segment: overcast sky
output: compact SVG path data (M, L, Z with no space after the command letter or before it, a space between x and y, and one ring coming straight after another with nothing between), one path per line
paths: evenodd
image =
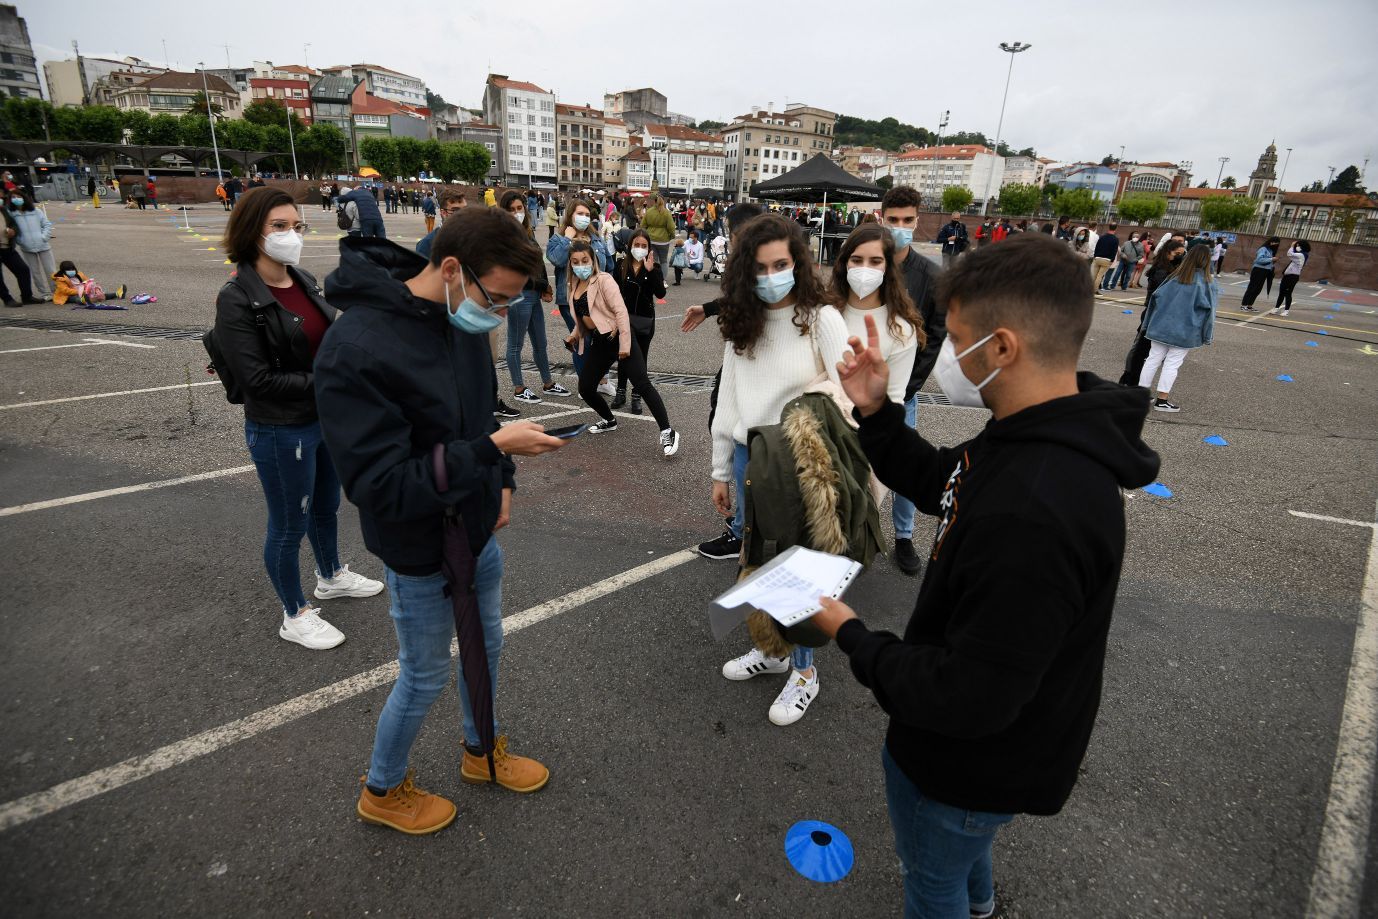
M399 4L338 0L329 3L241 0L217 12L204 5L143 0L136 15L120 14L104 0L17 0L40 61L70 58L73 39L86 55L134 55L161 65L165 52L176 67L225 66L227 43L235 67L257 60L320 66L367 61L420 77L450 102L477 108L488 69L556 91L561 101L600 106L603 92L651 85L668 96L671 111L724 122L756 105L804 102L860 117L887 117L936 130L940 112L951 110L950 130L996 131L1009 57L998 50L1000 41L1032 43L1015 61L1002 137L1016 148L1030 146L1059 161L1096 160L1123 147L1129 161L1193 161L1195 181L1215 181L1221 156L1231 157L1224 170L1243 184L1268 142L1294 148L1284 184L1292 190L1371 155L1378 169L1378 123L1373 104L1378 65L1371 43L1378 32L1378 4L1368 0L1314 0L1310 3L1228 0L1188 4L1044 4L1001 0L867 4L821 0L654 3L606 0L584 3L531 0L491 3L415 1Z

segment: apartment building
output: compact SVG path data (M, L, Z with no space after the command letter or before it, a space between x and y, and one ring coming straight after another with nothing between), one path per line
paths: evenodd
M724 168L723 189L732 200L746 200L751 185L787 172L819 153L831 155L837 113L796 102L787 106L783 112L775 112L772 107L758 108L747 114L739 116L719 132L724 144Z
M585 187L602 188L605 181L604 131L605 119L603 111L587 105L581 106L555 103L555 117L557 126L559 167L557 184L560 190L578 190Z
M719 194L723 186L726 160L722 138L684 126L664 124L647 124L640 133L642 145L650 154L653 174L663 192L672 195Z
M625 158L632 148L629 127L625 121L605 114L604 123L604 185L609 189L618 189L623 187L626 181Z
M506 75L489 74L485 84L483 103L484 122L500 126L505 131L498 159L505 184L514 186L555 188L558 173L556 147L555 97L552 93L532 83L509 79Z
M994 151L982 145L945 145L914 150L900 154L894 163L891 173L895 185L909 185L919 191L927 203L937 204L945 188L956 186L968 189L979 203L989 193L992 198L997 196L1003 178L1004 158L995 155Z

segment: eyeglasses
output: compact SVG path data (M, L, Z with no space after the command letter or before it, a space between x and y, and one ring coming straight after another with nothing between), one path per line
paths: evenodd
M453 207L443 208L439 211L444 216L449 217L454 216L464 209L464 206L451 206Z
M468 274L485 298L489 305L484 312L494 312L503 309L508 309L521 296L499 302L487 291L472 271L464 269Z
M281 220L269 222L268 226L272 232L284 232L291 230L301 235L305 233L309 229L309 225L301 222L289 223Z

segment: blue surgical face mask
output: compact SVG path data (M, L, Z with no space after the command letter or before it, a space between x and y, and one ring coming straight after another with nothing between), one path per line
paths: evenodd
M900 227L890 227L890 231L894 240L896 247L901 250L909 247L913 241L914 231L912 228Z
M70 278L74 278L77 276L78 272L74 270L68 270L63 273Z
M795 276L793 268L780 272L757 276L755 290L758 297L768 304L776 304L789 295L795 284Z
M486 310L474 301L467 293L467 287L461 268L460 281L465 297L456 309L452 311L449 287L445 284L446 308L447 316L452 325L464 332L475 334L486 334L501 325L502 319L492 311Z
M573 272L580 280L588 280L592 275L594 266L585 264L586 265L577 265L572 267Z
M11 205L16 208L22 207L25 202L23 198L18 196L10 198Z
M572 224L576 230L582 231L587 229L590 225L591 219L589 216L581 214L573 217Z

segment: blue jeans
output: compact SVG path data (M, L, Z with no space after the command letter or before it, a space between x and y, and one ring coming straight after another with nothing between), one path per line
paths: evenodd
M286 614L294 616L307 605L301 584L299 554L303 535L309 539L319 573L331 578L340 570L337 542L337 513L341 498L341 486L317 421L303 425L271 425L245 420L246 441L264 491L268 513L264 553L265 568Z
M745 502L744 504L745 475L749 457L749 449L744 445L737 442L734 446L733 469L735 489L734 516L728 526L736 538L741 539L744 531ZM814 649L796 646L791 655L791 662L796 670L807 670L813 666Z
M943 804L923 795L893 760L886 747L881 754L885 773L887 803L904 881L906 919L969 919L969 914L990 912L994 906L991 847L998 829L1012 820L1014 815L971 811Z
M381 218L361 218L361 235L365 237L386 238L386 232L384 222Z
M1112 289L1118 285L1123 290L1127 290L1129 280L1132 275L1135 265L1121 260L1118 264L1114 272L1110 276L1105 289Z
M375 788L392 788L404 781L409 753L429 709L449 681L451 662L450 645L456 635L452 603L445 593L445 579L441 573L424 576L400 575L387 567L385 574L391 600L390 611L398 641L400 672L378 721L367 784ZM477 558L475 585L493 690L496 696L500 653L503 645L501 589L504 556L495 538L491 538ZM476 749L480 742L460 660L455 658L465 745Z
M552 382L548 356L545 319L541 300L535 290L526 290L518 299L513 301L509 309L506 361L514 387L520 388L524 387L521 363L521 354L525 336L529 333L534 357L543 382L548 385Z
M914 503L897 493L892 493L892 517L896 539L908 539L912 538L916 511ZM917 428L917 393L904 403L906 424L911 428Z
M561 304L557 307L565 323L568 331L573 332L576 326L576 321L569 304ZM577 377L582 370L583 364L583 355L576 350L571 352L573 366Z

